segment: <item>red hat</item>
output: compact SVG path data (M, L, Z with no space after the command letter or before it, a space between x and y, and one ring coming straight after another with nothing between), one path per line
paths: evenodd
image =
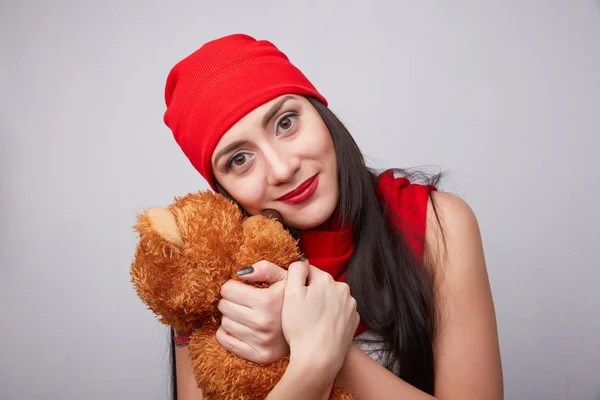
M165 91L165 98L167 109L164 115L164 122L171 130L177 142L192 164L208 182L211 187L216 190L211 161L212 153L223 134L242 117L257 107L279 96L286 94L294 94L314 97L327 105L326 99L320 94L299 69L292 65L286 55L268 41L258 41L247 35L235 34L208 42L175 65L168 75Z

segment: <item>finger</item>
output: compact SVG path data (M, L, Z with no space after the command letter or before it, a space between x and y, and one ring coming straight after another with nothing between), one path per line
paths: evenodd
M309 276L309 269L310 267L306 261L300 261L291 263L288 269L287 281L286 286L286 290L291 289L300 289L305 287Z
M244 283L232 279L223 284L220 293L222 298L242 306L253 308L256 303L257 305L257 299L260 295L260 289L256 288Z
M222 326L216 331L216 338L219 343L227 350L231 352L239 357L250 360L256 357L256 353L252 347L246 343L239 339L233 336L228 334Z
M254 313L252 309L232 302L225 299L220 299L218 306L218 310L225 316L241 324L245 325L249 327L253 327L253 317Z
M282 280L286 279L287 275L287 271L273 263L264 260L256 263L252 266L252 272L247 272L246 273L247 269L242 269L245 273L241 274L240 277L242 279L249 282L258 282L275 283Z
M256 334L253 330L246 326L238 322L224 316L223 315L221 322L221 327L230 335L246 343L256 342L257 340Z
M329 273L311 265L310 264L308 272L308 285L316 285L314 284L322 285L327 283L331 283L333 280L332 276Z

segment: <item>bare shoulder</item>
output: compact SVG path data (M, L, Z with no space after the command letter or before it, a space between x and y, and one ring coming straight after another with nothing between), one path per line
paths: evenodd
M433 203L431 198L428 203L427 216L427 231L432 235L442 235L442 229L444 233L455 234L469 234L479 236L479 225L475 213L469 204L460 197L450 193L436 191L432 192Z
M474 294L473 289L478 289L480 295L490 301L491 292L488 277L485 257L478 220L473 210L465 200L453 194L441 192L432 192L432 197L429 201L428 206L425 239L425 262L432 269L436 282L436 289L438 297L447 300L450 294L452 299L463 298L467 293ZM444 308L449 305L444 304Z
M469 254L483 256L483 248L478 220L473 210L467 202L460 197L450 193L434 191L427 207L427 216L425 240L426 246L426 256L430 262L440 267L444 264L449 267L449 258L456 258L461 254L463 258ZM485 268L485 263L479 262L469 264L457 263L452 264L466 266L477 266Z

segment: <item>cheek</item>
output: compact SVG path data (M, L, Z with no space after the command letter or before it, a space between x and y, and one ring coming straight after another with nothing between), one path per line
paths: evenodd
M305 135L302 146L311 157L317 159L327 162L331 162L331 159L335 164L335 149L330 134L325 126L317 123L307 128L308 135Z
M263 196L264 190L264 184L260 178L256 175L251 175L238 178L228 177L224 179L222 184L225 189L242 207L250 213L253 214L262 209Z
M317 157L323 162L330 171L335 178L337 175L337 166L335 148L331 138L327 133L327 137L322 137L318 145L317 151L318 151Z

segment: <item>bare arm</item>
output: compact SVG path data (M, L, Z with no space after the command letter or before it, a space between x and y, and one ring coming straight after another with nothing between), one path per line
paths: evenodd
M317 400L321 399L328 400L333 383L333 376L325 377L324 373L313 365L291 362L285 372L282 378L266 398L266 400L275 400L284 399L288 400L301 399L303 400L308 398ZM197 387L190 360L188 346L184 347L177 347L175 352L176 358L177 378L178 400L203 400L202 390Z
M436 375L435 387L436 397L443 399L457 399L474 398L499 400L503 398L503 377L495 312L478 223L474 213L466 203L457 197L448 194L438 193L438 198L445 214L441 217L443 226L446 230L447 254L438 251L431 254L438 254L439 271L438 305L440 317L440 334L433 346L436 365ZM429 223L430 236L440 238L439 226Z
M178 396L178 400L203 400L202 390L197 387L197 385L189 355L189 349L186 345L185 347L175 347L176 369L176 381Z
M333 376L326 377L320 370L313 365L307 364L303 365L299 362L291 362L282 378L270 393L266 400L275 400L284 399L288 400L301 399L328 399L333 383ZM202 390L197 386L189 356L189 351L187 346L185 347L176 347L175 354L176 360L178 400L203 400Z
M325 372L325 370L320 370L308 364L295 363L291 361L282 378L266 398L266 400L302 400L306 399L323 400L329 399L331 390L333 385L334 376L325 376L321 371Z
M346 361L336 380L337 384L354 394L356 398L360 400L381 399L395 399L410 400L433 399L435 398L412 386L399 378L363 352L358 346L354 345L350 349L347 356Z
M428 210L426 241L437 279L436 294L440 320L439 332L434 347L434 357L436 369L435 386L435 398L444 400L465 399L483 399L498 400L503 398L503 381L495 314L478 224L474 214L468 205L456 196L439 192L433 192L445 237L446 247L442 246L442 235L431 205ZM386 398L391 399L415 400L432 398L394 375L353 346L337 379L339 384L355 394L358 399L365 400Z

